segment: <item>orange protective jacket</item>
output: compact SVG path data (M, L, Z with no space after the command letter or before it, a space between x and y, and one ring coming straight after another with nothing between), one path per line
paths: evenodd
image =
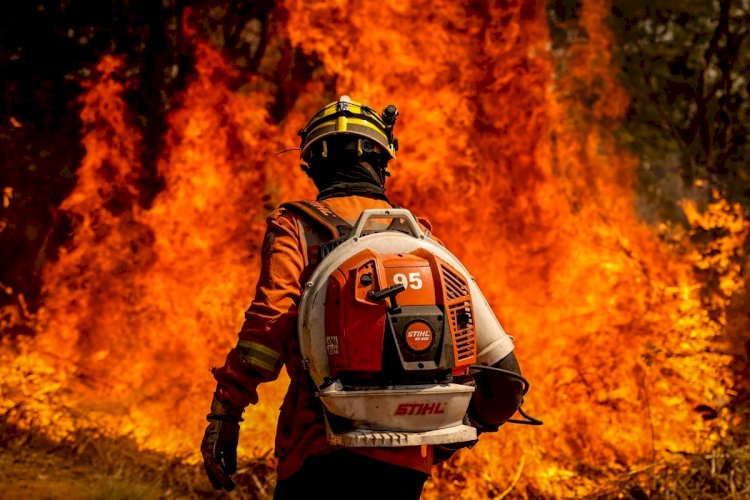
M302 286L318 264L318 246L330 239L316 223L281 207L269 216L262 251L262 265L255 298L245 315L245 321L239 333L237 346L230 351L223 366L213 371L218 384L216 395L222 403L241 408L258 402L257 387L260 383L275 380L284 364L291 380L289 388L280 411L275 444L278 479L284 479L295 473L309 456L317 455L333 450L326 440L322 404L315 394L316 389L308 373L303 369L297 334L297 318ZM355 452L397 465L430 473L433 455L431 446L391 448L351 448ZM324 203L338 215L352 225L364 209L392 207L386 201L358 196L347 196L326 199ZM429 231L429 222L420 220Z

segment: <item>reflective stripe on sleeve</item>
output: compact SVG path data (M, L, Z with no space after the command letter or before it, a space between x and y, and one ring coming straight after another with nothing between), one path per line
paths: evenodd
M249 364L267 371L273 372L277 371L280 358L280 354L272 349L260 343L249 340L239 340L235 350L242 360Z

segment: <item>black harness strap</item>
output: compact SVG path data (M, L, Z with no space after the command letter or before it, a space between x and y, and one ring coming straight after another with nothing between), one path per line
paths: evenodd
M394 218L386 230L391 231L397 231L402 232L407 234L411 234L410 226L406 223L404 219L398 218ZM397 209L403 208L401 206L391 202L392 208Z
M332 239L348 236L352 226L345 220L340 217L328 207L325 203L318 201L294 201L282 204L281 207L289 209L301 215L309 217L320 224L329 232Z
M402 232L407 234L411 234L410 226L406 223L404 219L398 218L394 218L386 230L389 231L397 231Z
M319 251L319 255L321 259L328 255L330 252L346 240L352 230L352 225L332 211L323 201L294 201L282 204L281 207L289 209L300 215L308 217L317 222L327 230L330 234L331 240L322 245ZM410 228L403 219L395 218L385 230L388 231L398 231L410 234ZM366 231L362 234L371 234L378 231Z

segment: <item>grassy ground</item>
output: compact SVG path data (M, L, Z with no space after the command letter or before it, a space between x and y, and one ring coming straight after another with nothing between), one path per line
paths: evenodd
M707 453L676 456L669 460L660 461L638 471L613 479L588 498L597 499L621 498L637 500L650 499L689 500L699 499L703 500L744 499L750 498L750 446L739 447L721 444Z
M77 441L59 445L6 427L0 446L0 498L87 500L137 500L191 498L271 498L275 473L266 462L244 462L236 476L237 490L230 495L213 491L205 478L201 466L184 464L180 459L147 452L138 452L130 441L121 439L113 440L80 436ZM750 499L750 446L724 443L707 453L693 455L679 454L630 474L612 477L602 483L601 489L587 497L591 499L621 498L638 500L647 499ZM513 491L506 498L523 498L523 492Z
M93 436L83 433L68 442L57 444L40 437L37 433L19 430L7 425L0 426L0 498L87 500L132 500L190 498L229 498L227 494L216 493L208 483L201 465L189 465L179 457L169 457L158 453L138 451L132 440L124 438L113 439ZM274 475L272 467L264 461L241 463L235 479L239 495L231 494L235 498L267 498L272 496Z

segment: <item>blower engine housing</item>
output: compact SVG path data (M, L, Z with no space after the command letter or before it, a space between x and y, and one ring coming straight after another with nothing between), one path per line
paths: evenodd
M499 351L510 351L512 346L468 272L450 252L425 234L411 213L404 209L365 210L354 226L348 238L323 259L305 286L301 300L298 328L303 361L317 387L325 411L328 442L344 446L405 446L462 442L476 439L476 430L463 422L474 388L468 367L480 358L496 357ZM401 218L410 232L384 231L366 234L375 220Z

